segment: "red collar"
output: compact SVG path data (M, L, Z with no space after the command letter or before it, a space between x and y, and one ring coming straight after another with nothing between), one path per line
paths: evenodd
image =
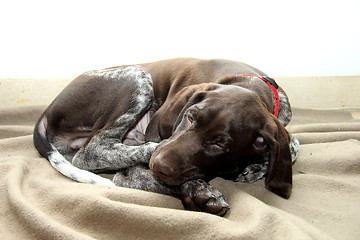
M245 76L256 77L262 80L268 84L272 91L274 95L275 101L275 106L274 113L273 113L275 117L278 117L279 111L279 97L277 89L278 89L278 85L276 84L275 80L271 78L266 76L262 76L262 77L251 74L238 74L235 76Z

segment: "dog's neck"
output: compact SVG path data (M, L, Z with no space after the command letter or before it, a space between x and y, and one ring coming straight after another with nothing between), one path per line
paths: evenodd
M235 76L242 76L255 77L260 79L266 83L267 83L270 88L271 88L274 98L274 111L273 113L275 117L278 117L279 111L279 101L278 86L274 79L271 78L267 76L259 76L251 74L238 74Z

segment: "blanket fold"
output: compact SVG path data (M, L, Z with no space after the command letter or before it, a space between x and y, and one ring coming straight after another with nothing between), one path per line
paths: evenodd
M0 108L0 239L359 239L360 235L360 149L360 121L353 118L350 111L322 111L295 109L292 123L287 128L301 143L300 155L293 168L293 193L287 201L265 189L263 180L253 184L237 183L217 178L210 183L225 195L232 209L222 218L210 214L183 210L180 200L172 197L138 190L116 187L104 187L78 183L66 178L51 167L47 160L40 157L33 146L32 139L33 126L46 106Z

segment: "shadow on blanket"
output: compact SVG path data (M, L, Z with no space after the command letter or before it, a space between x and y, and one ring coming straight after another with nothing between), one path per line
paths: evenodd
M232 207L231 211L223 218L200 212L183 211L180 200L167 196L137 190L115 187L104 187L77 183L64 177L50 166L46 160L38 156L32 142L32 133L35 122L45 107L35 107L0 109L0 217L0 239L133 239L137 238L156 239L330 239L359 239L360 233L359 223L360 219L360 121L352 118L351 112L337 111L315 111L295 109L293 120L287 129L295 135L302 144L299 158L293 169L293 193L289 200L285 200L263 188L263 181L253 184L234 183L217 178L210 182L227 196L227 200Z

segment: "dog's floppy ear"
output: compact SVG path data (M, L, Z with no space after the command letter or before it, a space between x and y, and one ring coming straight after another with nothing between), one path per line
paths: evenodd
M162 139L170 137L177 126L181 121L183 117L184 112L191 106L202 101L204 99L207 92L215 89L219 86L215 84L199 84L197 85L192 85L185 88L180 91L173 97L171 101L165 102L162 106L156 113L159 117L158 126L158 130Z
M187 104L198 88L196 84L195 86L190 86L183 89L177 93L174 98L169 98L155 113L152 117L146 131L146 141L152 141L159 142L163 139L167 139L171 136L173 131L174 125L179 117L179 115Z
M267 124L264 128L261 134L262 134L269 147L269 167L267 176L265 180L265 185L267 189L277 194L282 197L287 198L290 196L292 187L292 162L290 149L289 144L289 135L284 126L274 117L274 124Z

